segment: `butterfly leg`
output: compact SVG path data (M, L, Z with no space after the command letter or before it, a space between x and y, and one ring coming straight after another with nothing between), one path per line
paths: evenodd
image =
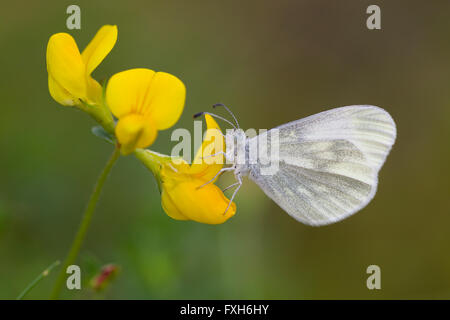
M237 177L238 182L235 184L238 184L238 186L233 193L231 197L228 206L223 214L224 216L230 207L234 198L242 185L242 179L240 175L235 176Z
M223 151L221 151L207 156L203 156L200 158L204 159L208 158L213 157L220 154L224 155L224 157L226 157L226 153Z
M202 156L201 159L209 158L210 157L214 157L214 156L222 154L224 156L225 160L229 162L228 164L232 163L233 162L232 159L230 160L226 152L222 151L206 156Z
M237 183L234 183L231 185L223 189L222 192L226 192L225 191L234 187L240 184L238 183L240 182L235 182Z
M210 180L202 185L196 188L199 189L205 186L210 183L211 183L222 173L228 171L234 170L234 167L226 167L228 168L223 168L217 172L217 174Z

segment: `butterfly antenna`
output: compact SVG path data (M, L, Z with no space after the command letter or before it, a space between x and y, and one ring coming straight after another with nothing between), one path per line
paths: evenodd
M218 115L208 112L200 112L195 114L194 113L193 119L197 118L205 114L207 114L211 116L222 120L226 122L231 125L234 129L237 129L235 125L233 123L226 119Z
M225 105L221 103L218 103L213 105L213 108L220 107L221 107L225 108L228 112L233 118L235 122L238 129L240 129L239 123L238 123L237 119L231 110Z

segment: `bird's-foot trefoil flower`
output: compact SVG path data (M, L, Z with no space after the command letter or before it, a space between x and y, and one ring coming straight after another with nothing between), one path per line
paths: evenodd
M150 69L138 68L117 73L110 78L106 90L106 102L114 116L118 118L118 122L115 131L116 137L121 147L122 154L126 155L131 153L138 148L145 148L151 145L154 141L157 135L157 131L166 129L174 125L181 115L184 106L186 91L183 82L173 75L163 72L156 72Z
M92 78L91 74L113 48L117 40L117 26L106 25L101 27L94 37L81 54L77 45L72 36L66 33L58 33L51 36L48 42L46 56L48 76L48 84L50 93L54 100L64 106L72 106L77 107L88 113L103 126L106 131L113 133L114 129L114 122L110 112L103 102L103 92L102 87L96 80Z
M205 115L208 130L201 147L197 152L193 164L189 165L186 161L157 153L149 150L137 149L135 153L145 166L150 169L157 180L161 195L162 206L167 215L176 220L190 220L207 224L222 224L236 213L236 205L227 198L219 187L214 184L223 165L223 154L219 153L224 150L224 139L219 127L211 116ZM205 161L206 157L213 158L215 161Z

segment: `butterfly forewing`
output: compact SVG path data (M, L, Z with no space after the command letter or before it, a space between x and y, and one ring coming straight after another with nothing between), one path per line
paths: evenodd
M279 131L279 138L277 142L279 167L273 174L263 175L258 164L250 166L250 178L256 182L266 194L288 213L300 222L312 225L322 225L339 221L361 209L372 199L376 191L378 172L385 160L395 140L396 134L395 124L389 114L382 109L374 106L348 106L327 111L277 127Z

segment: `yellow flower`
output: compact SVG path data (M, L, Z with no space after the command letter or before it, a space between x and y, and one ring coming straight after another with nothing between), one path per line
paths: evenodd
M224 139L217 124L211 116L205 115L208 129L207 134L201 147L198 151L192 165L187 164L184 160L176 159L147 150L137 149L135 154L153 173L157 179L160 188L162 206L167 215L176 220L191 220L202 223L211 224L222 224L235 214L237 206L233 202L229 207L229 201L218 186L214 184L215 177L223 165L223 155L217 153L224 150ZM216 154L211 157L215 161L207 161L203 158ZM206 162L216 162L211 165Z
M65 106L77 106L81 104L80 100L88 104L100 104L102 95L102 89L99 83L90 76L93 71L113 48L117 39L117 26L105 25L98 32L81 54L75 41L72 36L66 33L58 33L51 36L48 43L46 56L47 64L49 90L52 97L59 103Z
M152 144L157 135L157 131L166 129L174 125L181 115L184 106L186 90L184 84L176 77L167 73L150 70L151 69L133 69L121 72L114 75L109 80L106 91L106 101L111 111L119 120L115 129L115 133L121 148L122 154L126 155L131 153L138 148L145 148Z

